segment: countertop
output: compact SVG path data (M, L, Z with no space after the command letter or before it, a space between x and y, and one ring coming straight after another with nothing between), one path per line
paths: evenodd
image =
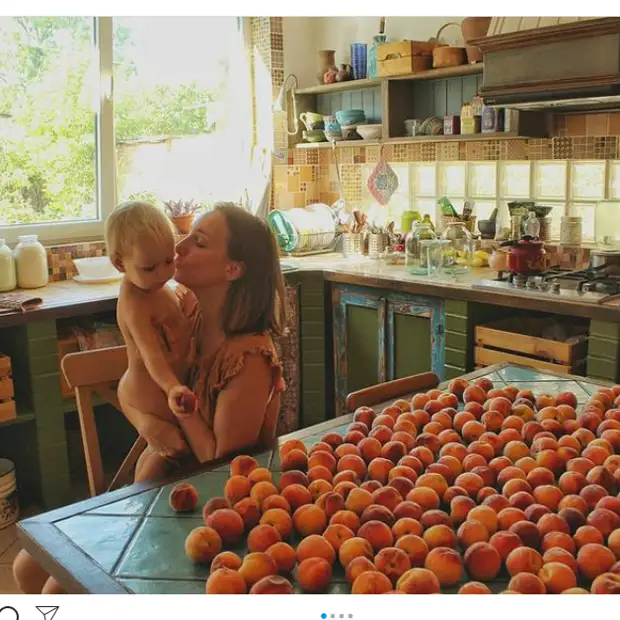
M574 302L559 298L539 299L520 295L518 291L492 291L473 288L472 284L479 280L496 278L496 272L487 268L478 268L464 275L453 277L443 274L430 278L408 274L404 266L392 266L366 258L344 258L339 254L326 254L312 257L296 258L282 258L283 265L293 266L297 269L285 273L302 273L319 275L327 281L371 287L429 296L472 301L507 307L512 307L614 322L620 322L620 309L616 306L584 301ZM121 282L102 284L81 284L71 280L52 283L41 289L33 289L27 293L43 298L43 303L36 309L23 313L14 312L0 314L0 328L51 318L55 319L114 310Z

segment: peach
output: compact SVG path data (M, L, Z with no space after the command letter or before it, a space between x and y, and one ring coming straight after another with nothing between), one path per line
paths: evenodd
M417 458L421 462L424 467L428 467L431 463L435 462L435 457L433 452L430 448L423 446L418 446L410 451L409 455ZM419 474L422 472L418 472Z
M389 476L389 473L394 466L392 461L382 457L379 457L374 459L369 463L367 472L369 479L378 481L383 485L387 484Z
M387 486L376 490L372 494L372 499L374 504L382 505L386 507L392 512L398 504L403 501L403 498L396 488L392 486Z
M468 496L457 496L450 501L450 515L451 519L454 524L459 524L466 520L469 513L476 505L474 501Z
M448 429L443 431L438 435L438 439L442 447L449 443L461 443L461 438L458 432L452 429Z
M557 510L560 501L564 495L560 489L552 485L542 485L533 490L533 495L537 502L547 507L553 511Z
M424 529L421 523L415 519L407 517L399 519L392 527L392 532L396 541L404 536L411 535L422 536L422 534Z
M371 520L362 524L358 531L358 536L367 540L371 545L374 551L377 552L384 548L393 546L394 538L390 526L381 521L375 520Z
M442 498L448 487L448 484L445 478L441 474L435 473L425 473L416 480L416 488L425 487L435 490L439 498Z
M369 426L371 425L376 415L375 411L369 407L363 406L356 409L353 416L353 420L357 422L361 422Z
M308 466L308 458L306 452L298 449L292 449L281 457L281 466L283 471L294 470L306 470ZM318 452L314 454L328 454Z
M405 455L412 449L416 446L416 441L415 437L403 431L397 431L392 434L391 442L397 444L401 444L405 446ZM382 454L386 455L389 451L389 456L394 456L396 452L399 448L392 447L388 450L384 445L385 450L382 449Z
M334 492L338 495L345 501L351 491L359 487L353 482L347 481L343 481L339 483L334 487Z
M248 479L252 485L262 481L266 481L271 482L273 477L271 472L268 468L260 467L255 469L248 475Z
M362 432L357 430L353 430L347 432L344 436L344 442L347 444L352 444L356 446L360 441L367 436ZM338 448L334 449L337 450Z
M452 522L449 516L444 511L435 509L424 512L419 521L425 530L435 525L443 524L448 526L452 528Z
M369 430L369 426L362 422L357 422L353 421L347 428L347 432L353 431L357 431L362 432L365 436L368 435ZM337 447L333 454L337 454L337 451L340 446Z
M474 581L469 581L461 586L457 593L458 594L492 594L491 590L484 584L480 582Z
M457 532L457 539L461 547L465 549L477 542L488 542L489 538L489 533L485 526L480 521L466 521L462 523Z
M316 593L324 592L331 582L332 572L331 564L323 558L317 557L311 557L306 559L297 567L296 574L296 580L303 592Z
M444 410L436 413L431 416L431 422L437 423L441 426L443 430L447 430L452 428L453 423L452 418L449 413Z
M372 424L372 428L375 428L379 426L385 426L393 430L395 424L395 420L392 416L385 414L379 414L374 420Z
M486 460L482 455L474 453L469 453L462 461L463 468L465 472L470 472L477 467L486 466L487 462Z
M534 489L540 486L547 485L553 485L555 482L555 477L552 471L544 467L536 467L529 472L526 477L532 488Z
M341 565L346 569L353 560L359 557L364 557L372 561L374 557L373 549L370 543L364 538L358 536L344 541L339 550L338 557Z
M509 532L517 534L520 538L524 546L536 549L540 548L541 535L537 527L534 523L527 521L521 521L516 523L515 523L509 528Z
M211 564L210 573L212 573L221 568L226 568L237 571L242 566L242 559L235 553L228 551L224 551L215 556Z
M227 498L223 497L215 497L208 500L204 505L202 511L202 517L205 522L209 515L217 510L222 509L230 509L232 506L230 502Z
M545 586L541 579L536 575L528 572L517 574L511 578L508 585L508 589L520 594L545 594L546 590Z
M485 459L485 464L489 462L493 459L495 455L495 451L493 447L488 443L478 440L470 443L468 447L468 452L472 454L478 454Z
M339 445L343 443L343 439L342 436L334 432L330 432L323 436L321 441L329 445L335 450Z
M610 494L615 494L617 491L617 484L615 479L613 473L603 466L596 466L587 473L586 480L588 484L595 484L602 487Z
M307 488L299 484L290 484L281 491L281 496L285 498L289 504L293 512L302 506L311 504L313 497L312 493L309 488ZM328 481L322 481L326 483ZM314 485L314 481L311 485Z
M279 575L270 575L263 578L252 586L249 593L252 594L269 594L273 595L278 594L295 594L293 587L289 580Z
M333 546L331 544L325 537L315 534L307 537L302 540L297 547L297 561L301 564L305 559L313 557L320 557L326 560L332 565L336 559L336 553Z
M477 495L477 503L482 504L486 498L496 495L496 488L489 486L481 488Z
M414 502L409 501L405 500L398 505L395 509L393 515L398 520L404 518L409 518L419 520L424 511L422 507Z
M489 411L497 412L501 415L501 419L498 424L498 431L501 426L501 421L506 417L510 415L512 410L512 402L507 397L503 396L497 396L499 397L492 398L489 403Z
M539 552L532 548L524 546L517 548L510 552L506 560L506 566L508 573L512 576L522 573L531 573L536 575L543 565L543 559Z
M226 508L217 510L209 515L206 521L206 525L216 531L224 544L232 544L238 541L241 537L244 531L244 522L241 516L235 510Z
M210 562L221 550L222 546L222 541L217 531L208 526L196 527L190 532L185 541L185 552L190 561L197 564Z
M360 455L366 463L370 463L374 459L381 455L382 444L376 437L366 437L360 441L357 445Z
M169 506L174 512L181 513L193 511L197 506L199 497L196 488L192 485L188 483L179 483L172 488L169 495Z
M541 545L541 550L543 553L553 548L561 548L573 554L576 552L576 546L571 536L568 533L552 531L554 532L549 532L544 535Z
M360 518L360 522L363 524L369 521L374 521L372 520L380 521L391 527L395 524L396 519L393 513L385 506L377 504L372 504L365 509Z
M440 507L440 500L439 496L435 490L429 487L416 487L409 492L406 497L407 501L413 502L421 506L423 510L436 509Z
M448 526L444 524L439 524L431 527L426 530L423 535L424 540L430 549L438 547L445 547L456 548L457 542L457 538L455 532Z
M497 514L493 509L488 506L477 506L468 513L467 520L470 521L478 521L484 525L490 535L494 534L497 529L498 519Z
M379 425L374 427L373 427L369 434L368 438L373 438L380 442L382 445L390 441L393 432L391 427L384 425ZM364 440L360 440L359 444L360 443Z
M452 549L447 547L437 547L429 552L426 558L424 567L434 573L442 586L449 586L454 585L462 580L463 574L463 565L459 553Z
M524 424L519 428L514 429L521 432L527 424L535 421L536 417L534 410L534 405L530 401L518 399L513 405L511 411L511 415L520 419Z
M249 497L243 499L234 506L234 510L239 514L243 521L245 531L248 531L258 524L261 516L259 503Z
M537 466L546 468L552 471L555 475L559 475L564 469L565 463L561 456L553 449L547 449L538 453L536 457Z
M430 397L423 393L414 395L411 401L411 407L415 410L421 409L431 400Z
M424 568L412 568L401 576L397 583L397 590L409 594L436 594L440 593L440 585L439 581L433 572Z
M375 480L367 480L361 484L360 488L367 491L371 493L380 488L383 486L379 481Z
M514 524L518 522L526 520L526 517L524 511L517 508L508 507L501 510L497 515L498 519L498 528L501 530L507 530Z
M552 512L548 507L538 504L534 503L524 509L525 516L527 520L533 523L537 524L541 517Z
M410 467L403 465L398 465L391 469L388 475L388 480L390 481L393 479L398 477L407 479L413 483L415 483L418 477L418 475L415 470Z
M616 555L616 557L620 559L620 529L616 529L610 533L607 540L607 545L610 550Z
M421 408L413 411L412 414L412 421L416 424L416 428L420 429L430 421L430 415Z
M290 573L293 569L297 561L297 555L295 550L288 544L284 542L276 542L268 548L265 552L274 562L279 573Z
M473 413L467 411L463 411L458 413L453 420L453 427L456 431L460 433L465 423L472 421L476 421L476 418Z
M467 421L463 426L461 430L461 434L463 438L466 442L470 443L479 439L480 437L486 430L485 426L481 422L475 421Z
M450 381L448 385L448 391L453 394L458 398L462 398L464 392L469 386L469 382L462 378L455 378Z
M263 502L262 508L264 512L269 510L278 508L290 514L291 512L291 506L285 498L280 495L273 495L266 498Z
M591 594L586 589L579 587L574 587L576 588L571 588L562 592L562 594Z
M588 544L597 544L601 545L605 542L602 533L595 527L589 525L585 525L578 528L573 537L577 547L580 548Z
M512 413L503 419L501 426L501 430L510 429L514 429L520 432L526 422L522 418Z
M437 413L442 410L444 406L442 402L438 400L431 400L426 403L423 409L427 413L432 416L433 414Z
M556 403L556 399L552 395L546 394L539 394L535 400L535 404L538 411L547 407L555 407Z
M294 450L298 450L306 454L307 454L307 448L303 441L296 439L290 439L281 444L279 448L279 455L281 460L288 454Z
M496 493L496 494L488 497L483 500L482 504L490 507L498 514L505 508L510 506L509 500L505 497Z
M324 510L315 505L310 504L308 505L303 505L296 509L293 515L293 523L295 528L300 535L304 537L314 534L321 534L325 529L327 525L327 516Z
M521 480L526 482L526 475L524 471L519 468L515 466L510 466L501 470L497 476L497 482L498 486L503 488L506 483L512 480ZM528 482L527 487L530 490L532 490Z
M403 432L408 434L414 438L417 434L417 427L412 417L404 417L404 415L400 415L393 429L394 433L399 432Z
M532 420L526 422L521 430L521 436L523 441L527 444L531 444L537 434L544 430L540 423Z
M307 461L307 468L310 470L317 466L321 466L326 467L333 475L336 471L337 461L335 457L331 454L325 452L319 451L321 452L316 452L309 457Z
M329 525L343 525L355 533L357 532L361 524L360 519L357 514L351 511L347 510L341 510L334 514L329 521Z
M272 545L282 541L282 537L279 531L271 525L265 524L259 524L248 533L247 540L247 546L250 552L264 552Z
M583 449L581 454L583 458L586 458L590 460L596 465L602 465L605 461L610 455L610 452L604 448L598 445L592 445L592 443Z
M250 493L250 497L255 500L258 504L262 506L262 503L265 498L271 495L277 495L278 491L276 487L271 482L265 481L261 481L256 484L251 488Z
M579 494L579 496L583 498L587 505L588 509L593 510L600 499L608 495L608 493L606 489L599 485L593 484L589 484L583 488Z
M320 441L311 446L308 451L308 455L310 456L318 451L324 451L330 454L334 454L334 449L328 444L324 442Z
M455 394L448 388L448 392L445 392L438 397L438 399L444 406L444 408L450 408L457 409L459 402L459 395Z
M543 560L543 564L547 564L551 562L557 562L562 563L569 567L574 574L578 576L578 565L576 559L570 552L563 548L557 547L553 547L544 551Z
M442 446L442 444L437 435L429 432L423 432L417 437L416 442L416 446L415 451L419 448L426 448L431 451L432 455L439 453Z
M330 492L321 496L316 500L315 505L324 511L328 519L337 512L345 508L345 500L341 495L335 492Z
M577 430L571 435L581 444L582 448L586 448L595 438L595 436L593 432L586 428L581 428Z
M616 529L620 528L620 517L613 511L602 508L596 508L591 512L590 512L587 518L587 524L592 526L599 530L605 539Z
M489 542L496 550L499 554L502 562L505 562L510 553L515 549L523 546L521 539L518 535L510 531L499 531L492 535Z
M580 548L577 555L577 561L580 572L585 578L592 580L600 575L609 571L616 561L616 557L612 551L601 544L593 543L589 543Z
M543 538L547 533L554 532L561 532L568 535L570 533L570 529L566 521L556 514L546 514L541 517L537 523L538 530Z
M568 524L571 534L575 533L579 527L585 525L586 521L584 514L579 510L575 508L567 507L569 508L561 508L558 514Z
M620 575L611 572L607 572L596 577L592 583L591 588L591 592L594 594L620 594Z
M565 508L573 508L582 512L585 516L588 511L587 505L584 499L578 495L572 494L571 495L567 495L559 502L558 508L561 510Z
M346 568L345 574L347 582L351 585L353 584L359 575L368 571L376 571L376 568L372 561L366 557L360 556L351 560Z
M480 386L485 392L489 392L490 390L494 389L494 385L492 381L487 377L482 377L474 381L474 384Z
M304 487L308 487L309 481L306 474L298 470L292 470L287 472L282 473L278 482L278 488L280 492L289 485L296 484L300 485Z
M355 533L351 529L344 525L336 523L338 524L330 524L324 532L323 537L331 546L335 551L337 553L344 542L349 539L355 537ZM303 540L308 540L309 537Z
M373 498L371 493L363 489L357 488L359 489L352 489L345 501L345 506L347 510L350 510L359 515L363 514L364 509L373 504Z
M388 488L392 488L396 490L400 497L400 504L403 500L402 498L406 496L414 487L414 483L410 479L403 477L393 477L388 484Z
M587 486L587 480L584 475L576 471L565 471L560 477L558 481L558 485L562 492L568 495L575 494L579 494L584 487Z
M376 556L374 562L377 570L384 575L395 585L399 578L407 571L411 568L411 562L407 553L403 550L396 547L385 547Z
M376 569L375 571L367 571L360 574L355 580L352 585L351 594L382 594L388 592L392 589L392 583L388 577Z
M536 461L531 457L526 456L516 461L514 465L520 469L525 473L527 477L531 471L535 469L538 465Z
M501 568L501 559L499 553L492 545L487 542L476 542L467 549L464 555L464 561L468 574L472 579L480 581L489 581L495 578L498 574Z
M602 427L606 424L605 422L599 426L598 430L601 434L601 438L607 440L614 449L616 453L620 452L620 430L616 428L606 428L601 431ZM607 458L604 464L608 467L608 463L612 458L617 463L619 454L614 454ZM613 421L617 424L620 424L620 418L618 421ZM616 466L614 470L618 467Z
M280 534L281 538L287 538L292 531L293 527L293 522L289 513L279 508L273 508L264 512L260 520L260 525L266 525L271 526Z
M474 402L478 403L482 405L486 402L486 392L481 386L477 385L469 385L464 391L462 396L464 403Z
M471 472L465 472L457 477L455 481L455 485L461 487L467 491L470 497L475 498L477 494L484 485L485 487L484 480L478 475Z
M230 476L241 475L247 477L251 472L259 466L255 458L245 455L239 455L232 460L230 464Z
M419 536L414 534L408 534L397 539L395 547L402 550L408 555L412 567L419 567L424 566L425 560L429 552L428 544Z
M308 480L311 482L318 479L322 479L327 481L331 483L333 479L333 474L327 467L318 465L309 470L308 471ZM345 457L346 458L357 458L352 456ZM342 458L338 463L342 462Z
M223 567L212 572L207 580L205 588L207 594L247 594L247 587L244 578L235 570Z
M509 496L510 497L509 501L511 506L518 508L525 511L531 505L535 504L535 500L531 494L525 491L519 491Z

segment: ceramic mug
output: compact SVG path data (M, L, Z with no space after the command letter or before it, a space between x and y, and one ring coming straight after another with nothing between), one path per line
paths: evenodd
M304 124L309 131L319 129L323 129L323 115L315 113L309 112L305 112L300 115L300 119Z

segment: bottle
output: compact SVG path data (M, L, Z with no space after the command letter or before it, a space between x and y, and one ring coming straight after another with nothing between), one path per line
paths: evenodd
M17 284L15 263L13 253L6 244L5 239L0 238L0 292L5 292L10 291L16 288Z
M422 241L436 241L437 237L428 224L421 222L413 222L411 230L407 235L405 241L405 262L408 273L415 275L429 275L430 264L429 263L429 254L423 246Z
M432 231L435 232L435 227L431 219L429 214L425 214L423 218L422 223L423 223L429 226Z
M440 207L442 215L449 217L459 217L454 207L450 201L447 197L443 197L438 200L438 206Z
M525 234L534 238L538 238L540 234L540 223L534 211L530 211L527 220L525 224Z
M49 282L47 253L44 247L38 240L37 235L25 235L18 238L18 243L14 250L14 256L16 267L18 287L26 289L43 287Z

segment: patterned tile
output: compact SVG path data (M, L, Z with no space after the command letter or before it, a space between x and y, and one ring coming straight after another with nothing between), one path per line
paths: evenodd
M573 157L573 142L572 138L566 137L562 137L558 138L553 138L552 143L553 159L559 160L572 159Z

